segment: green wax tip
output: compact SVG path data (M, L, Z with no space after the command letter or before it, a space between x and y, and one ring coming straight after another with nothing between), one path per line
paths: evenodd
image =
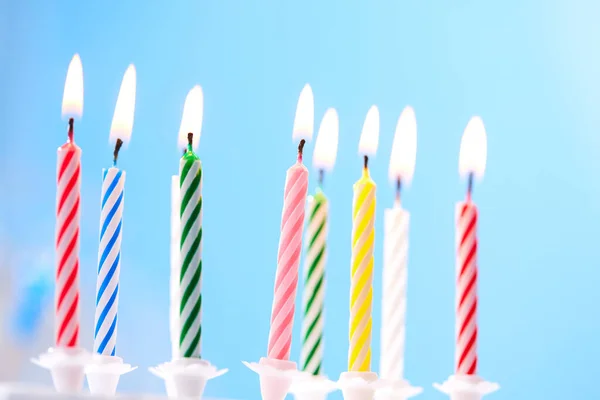
M189 147L188 149L182 157L185 161L194 161L199 160L199 158L197 154L192 150Z
M321 188L317 188L316 193L313 197L314 201L322 203L327 202L327 198Z

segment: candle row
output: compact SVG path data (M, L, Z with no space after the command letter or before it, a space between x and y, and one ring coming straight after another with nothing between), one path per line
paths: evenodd
M416 157L417 139L417 128L414 110L409 105L403 111L397 123L389 167L389 178L396 186L396 196L393 207L385 210L384 223L384 253L380 373L382 378L400 381L404 378L403 364L404 352L408 243L410 214L401 205L401 187L412 179ZM371 347L374 250L375 234L376 185L369 175L369 156L376 154L379 131L379 114L376 106L369 108L358 145L364 161L362 176L355 184L352 210L350 311L349 332L348 372L360 374L371 373ZM299 99L293 137L300 140L297 162L288 170L285 187L280 240L268 350L268 359L285 361L290 359L290 352L304 213L308 182L308 171L302 163L302 154L305 142L312 136L313 96L308 84L303 90ZM329 203L321 188L325 171L334 167L337 150L339 123L334 109L328 109L323 118L318 134L313 161L318 173L318 186L314 195L309 197L307 205L306 252L304 275L302 338L300 366L303 371L316 376L322 375L325 273ZM471 198L473 178L483 176L487 148L485 130L482 120L474 116L467 125L461 143L459 162L459 173L468 179L467 199L457 205L456 215L457 227L456 374L461 375L475 375L477 366L476 342L477 338L476 312L477 306L476 284L477 280L477 239L476 235L477 209Z

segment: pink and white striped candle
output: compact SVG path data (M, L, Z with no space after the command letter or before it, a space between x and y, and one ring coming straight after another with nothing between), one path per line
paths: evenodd
M69 119L68 141L57 150L57 180L56 253L55 323L55 347L77 347L79 343L79 239L81 160L81 149L74 143L74 116L81 116L83 101L83 77L81 59L75 54L69 66L64 90L62 112L64 117L68 115Z
M477 279L478 275L477 254L477 232L478 210L471 197L474 177L483 177L486 160L487 145L484 126L482 120L478 117L473 117L469 122L465 130L462 140L459 161L459 172L464 176L468 176L468 187L466 200L457 204L456 211L457 228L456 233L457 250L456 331L455 375L476 375L478 358L477 353L477 338L478 334L477 317Z
M299 147L297 163L288 169L286 177L280 239L279 244L278 259L268 347L268 358L283 360L289 360L290 356L291 343L296 293L304 223L305 209L308 185L308 171L302 162L302 152L305 141L301 140Z

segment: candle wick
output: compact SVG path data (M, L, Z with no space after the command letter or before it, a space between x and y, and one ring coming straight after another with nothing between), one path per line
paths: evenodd
M368 157L366 154L364 157L364 169L367 169L368 167Z
M70 118L68 122L68 138L69 142L73 142L74 140L74 119L72 118Z
M118 157L118 154L123 144L123 141L119 138L117 138L113 155L114 155L113 161L113 165L116 166Z
M188 142L188 150L191 151L192 151L193 136L193 132L192 134L191 132L187 134Z
M467 199L470 200L472 195L473 187L474 174L473 173L469 173L468 178L467 195Z
M318 183L320 187L322 187L324 179L324 169L320 169L319 172Z
M402 177L398 176L396 182L396 201L399 205L401 201L401 178Z
M301 162L302 162L303 156L303 149L306 142L305 139L302 139L299 144L298 149L298 161Z

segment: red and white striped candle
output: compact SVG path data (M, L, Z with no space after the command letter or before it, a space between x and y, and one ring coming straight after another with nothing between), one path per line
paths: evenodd
M468 123L462 138L459 161L459 173L468 178L468 188L465 201L458 203L456 209L456 220L457 228L456 233L457 251L456 334L455 375L477 375L477 337L478 333L477 320L477 278L478 274L477 257L477 230L478 210L471 197L474 177L482 178L485 170L487 146L485 130L482 119L474 116Z
M81 149L74 143L74 117L81 117L83 102L83 78L81 60L76 54L69 65L64 91L62 111L63 117L69 117L68 141L57 150L57 199L56 236L56 277L55 300L55 346L60 348L71 347L77 347L79 343L79 236L81 162Z
M290 356L293 323L298 275L304 225L305 210L308 185L308 171L302 161L302 156L305 140L312 137L314 118L314 103L311 87L306 85L301 92L297 108L294 126L293 139L300 140L297 162L287 170L284 198L276 275L269 336L267 357L271 359L284 360L289 360Z

